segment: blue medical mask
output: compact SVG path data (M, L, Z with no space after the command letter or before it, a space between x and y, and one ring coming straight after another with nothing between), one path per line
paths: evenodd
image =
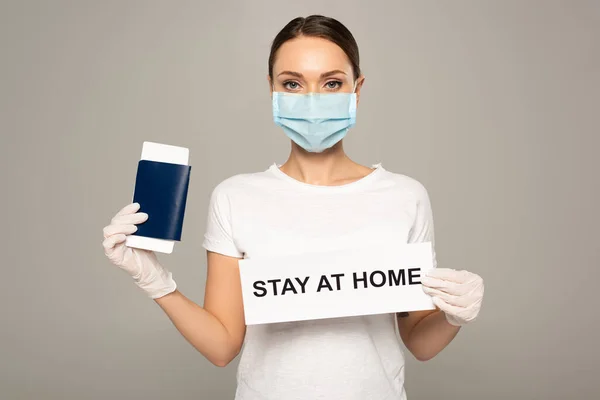
M331 147L344 138L348 130L356 124L356 93L314 93L304 94L281 92L274 92L272 99L273 116L275 124L282 127L286 135L297 144L309 152L321 152Z

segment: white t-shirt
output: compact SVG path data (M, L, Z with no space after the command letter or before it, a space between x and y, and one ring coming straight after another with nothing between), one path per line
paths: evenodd
M235 175L217 185L211 196L207 226L203 246L208 250L230 256L245 258L287 256L303 253L345 249L368 248L369 244L434 242L432 211L427 191L420 182L405 175L389 172L378 163L369 175L355 182L338 186L322 186L303 183L283 173L277 164L273 164L263 172ZM404 357L394 314L338 318L248 326L237 374L236 400L315 400L319 399L370 400L404 400ZM434 267L437 262L433 252Z

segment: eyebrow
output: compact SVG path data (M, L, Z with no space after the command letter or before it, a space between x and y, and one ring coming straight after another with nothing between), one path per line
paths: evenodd
M321 74L320 78L326 78L333 75L338 74L342 74L347 75L344 71L340 70L333 70ZM282 71L282 72L278 74L278 76L285 75L289 75L294 76L298 78L303 78L303 76L301 73L293 71Z

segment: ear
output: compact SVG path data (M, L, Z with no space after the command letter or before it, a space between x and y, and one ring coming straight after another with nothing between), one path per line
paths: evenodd
M365 79L364 75L361 75L357 80L356 87L355 91L357 100L357 104L358 106L360 96L360 92L363 85Z
M269 89L270 95L272 98L273 90L273 82L270 76L268 75L267 74L267 78L269 85Z

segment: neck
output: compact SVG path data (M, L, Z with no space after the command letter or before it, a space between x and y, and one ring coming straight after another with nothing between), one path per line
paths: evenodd
M352 161L346 154L343 149L341 140L334 146L321 153L309 153L302 149L294 143L292 143L292 150L288 159L280 168L285 173L291 177L302 182L315 185L334 185L347 180L356 175L363 167Z

